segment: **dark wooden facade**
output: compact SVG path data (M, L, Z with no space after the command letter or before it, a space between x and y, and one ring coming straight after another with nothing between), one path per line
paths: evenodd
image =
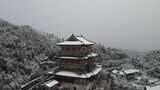
M66 42L71 42L66 45L66 43L64 43L58 46L62 47L61 48L60 59L61 66L60 64L62 70L68 70L80 73L88 72L92 70L93 68L94 70L95 64L95 56L89 55L95 53L96 49L95 51L94 43L90 44L86 43L85 45L83 42L84 41L80 41L75 38L78 37L73 35L66 40ZM77 41L81 42L75 45L74 42L79 42ZM83 37L77 36L79 37L83 39L85 38ZM81 43L83 44L80 44Z
M97 67L96 62L96 56L97 56L95 47L94 44L96 44L92 42L81 36L79 36L71 35L68 39L61 43L58 43L58 44L61 48L61 52L59 58L60 64L60 66L59 70L55 73L55 79L61 83L62 87L66 88L68 88L63 90L84 90L81 88L85 88L84 86L78 83L76 82L83 81L84 81L85 85L88 89L84 89L87 90L94 90L92 89L91 89L93 85L91 85L95 82L93 82L97 76L101 69L101 67Z
M90 53L95 51L95 50L94 46L91 45L87 46L83 45L78 45L80 46L61 46L62 50L61 55L64 56L70 56L81 57L86 55Z

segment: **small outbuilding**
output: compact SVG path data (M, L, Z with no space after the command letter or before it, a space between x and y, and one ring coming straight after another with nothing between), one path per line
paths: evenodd
M59 81L53 80L49 80L51 81L48 81L43 84L42 85L40 89L41 90L58 90L59 85Z
M127 77L127 79L132 79L136 76L140 74L140 71L136 69L132 69L124 70L116 70L116 69L112 71L112 73L118 75L118 76Z
M148 86L147 85L146 90L160 90L160 85L158 86L154 86L152 87Z

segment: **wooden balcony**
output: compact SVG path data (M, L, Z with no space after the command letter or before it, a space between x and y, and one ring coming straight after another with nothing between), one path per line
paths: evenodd
M82 57L88 54L90 52L86 51L63 51L59 54L62 56L69 56L78 57Z
M83 46L82 47L78 46L74 47L76 46L71 46L69 47L62 47L61 55L66 56L82 56L86 55L91 52L95 52L95 48L90 46L91 47Z

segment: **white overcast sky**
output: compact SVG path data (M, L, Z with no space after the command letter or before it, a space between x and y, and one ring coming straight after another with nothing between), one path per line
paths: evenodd
M70 35L71 33L82 34L88 38L97 42L101 42L103 44L108 47L114 47L126 49L132 49L141 51L146 50L156 49L160 49L160 0L0 0L0 18L8 21L15 24L26 25L30 25L37 29L42 31L55 33L61 37Z

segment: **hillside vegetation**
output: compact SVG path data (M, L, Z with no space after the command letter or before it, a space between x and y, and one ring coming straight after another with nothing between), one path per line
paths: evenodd
M132 61L133 65L147 73L148 75L153 77L160 78L160 50L155 50L147 52L146 52L144 56L139 56L132 58Z
M126 64L128 59L129 59L129 57L125 51L122 51L124 50L109 47L107 48L104 46L100 44L98 44L97 47L97 51L99 55L98 58L98 62L102 63L102 65L104 65L108 67L116 67L114 68L118 67L117 68L121 66L122 64Z
M36 74L41 74L40 72L51 68L55 65L48 65L51 63L46 63L49 61L54 63L55 59L54 58L58 51L59 50L57 46L56 47L56 42L58 42L61 40L52 34L41 34L32 28L28 26L21 26L13 25L9 23L2 20L0 20L0 80L0 90L7 88L15 88L15 90L19 90L18 89L21 84L23 84L28 81L31 77L32 76ZM43 61L46 60L47 60L47 62Z
M20 86L21 85L36 77L41 75L46 71L56 67L56 65L55 61L59 51L60 50L56 44L58 42L62 41L62 39L60 39L53 34L42 33L38 32L31 27L29 26L22 26L14 25L2 20L0 20L0 69L0 90L19 90ZM99 55L97 61L97 62L107 66L107 68L110 67L119 67L126 63L126 62L129 58L129 57L125 51L119 49L113 48L107 48L102 45L99 44L96 46L97 52Z

